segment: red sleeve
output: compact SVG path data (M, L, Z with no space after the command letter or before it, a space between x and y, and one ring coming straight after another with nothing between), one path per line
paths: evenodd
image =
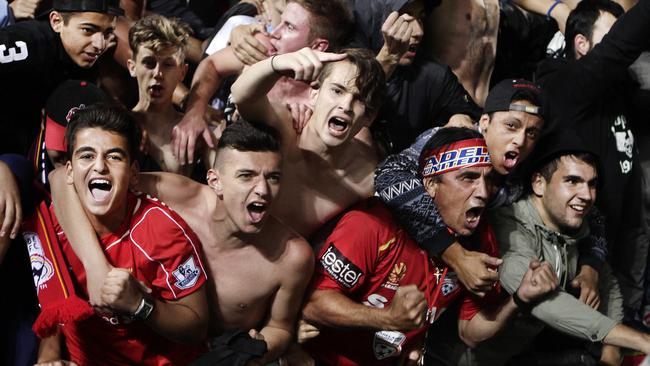
M378 240L377 219L366 212L354 210L344 215L328 238L316 259L317 263L312 288L323 289L335 289L345 293L352 293L363 286L369 275L373 273L378 253Z
M178 215L165 207L155 206L153 205L144 209L142 216L134 224L131 231L131 239L136 246L150 263L151 270L149 274L152 278L150 282L159 296L167 300L175 300L187 296L200 288L207 279L207 275L201 259L200 242L194 233Z
M501 301L501 287L499 282L497 282L490 292L487 293L485 297L481 298L472 294L468 291L464 290L465 295L459 312L459 318L463 320L470 320L483 308L495 305ZM485 222L485 224L480 226L477 231L478 237L481 243L481 251L493 257L499 257L498 246L497 247L496 237L490 225Z

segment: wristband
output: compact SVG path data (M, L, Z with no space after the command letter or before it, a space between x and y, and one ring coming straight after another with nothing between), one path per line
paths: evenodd
M512 295L513 300L520 312L524 314L530 314L531 311L534 306L534 304L525 302L517 295L517 291L514 291Z
M271 61L270 63L272 71L278 75L283 76L280 72L275 69L273 62L274 62L274 58L279 55L276 54L276 55L271 56Z
M155 306L154 300L144 295L138 307L135 312L131 316L131 320L141 320L143 321L148 319L153 311Z
M546 13L547 17L551 17L551 14L554 9L558 4L562 3L562 1L560 0L555 0L555 1L549 8Z

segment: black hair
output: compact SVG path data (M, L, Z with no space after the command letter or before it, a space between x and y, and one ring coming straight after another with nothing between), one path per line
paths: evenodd
M545 163L541 165L536 169L536 173L539 173L547 182L550 181L554 173L557 171L561 158L565 156L571 157L578 160L583 162L593 167L598 172L598 160L596 156L588 152L566 152L560 155L556 155L549 160Z
M419 158L419 164L418 171L421 172L424 167L425 160L428 156L431 150L434 150L446 145L449 145L458 141L484 137L479 132L472 129L461 127L449 127L447 128L441 128L427 141L422 150L422 152Z
M72 117L66 129L65 136L68 158L72 159L73 154L76 142L76 134L81 130L88 128L97 128L118 134L126 139L130 162L137 160L139 153L139 148L142 136L142 132L138 124L137 125L126 110L122 108L100 104L95 104L77 111Z
M225 148L231 148L240 151L265 152L280 152L281 141L278 132L273 128L264 124L252 123L242 119L230 125L224 130L220 139L217 145L217 150Z
M565 38L566 41L565 52L567 59L575 59L575 51L574 42L576 35L581 34L591 41L593 34L594 24L603 12L611 13L615 18L619 18L624 12L623 8L615 2L610 0L583 0L578 3L575 9L571 11L566 23Z

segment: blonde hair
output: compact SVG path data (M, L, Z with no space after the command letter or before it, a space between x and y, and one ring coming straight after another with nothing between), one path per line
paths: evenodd
M184 61L186 51L191 30L189 26L178 19L170 19L163 16L154 14L140 19L133 25L129 31L129 44L133 54L133 59L136 59L138 48L142 46L149 48L157 52L167 48L173 48L180 51L181 61Z

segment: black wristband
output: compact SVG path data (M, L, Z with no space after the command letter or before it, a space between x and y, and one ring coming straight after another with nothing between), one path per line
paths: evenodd
M512 295L513 300L515 304L521 313L526 314L530 314L531 311L534 306L534 304L525 302L517 295L517 291L514 291Z

